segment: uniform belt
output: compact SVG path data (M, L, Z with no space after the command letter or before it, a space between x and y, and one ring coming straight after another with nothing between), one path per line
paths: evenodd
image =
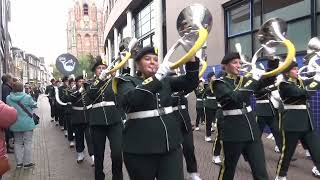
M284 109L286 110L291 109L307 109L307 106L305 105L284 105Z
M197 98L197 101L203 101L203 99Z
M92 104L89 105L85 107L80 107L72 106L72 109L75 110L86 110L91 108L92 106Z
M172 113L173 111L173 107L169 106L170 107L167 107L151 110L142 111L130 113L127 114L127 120L133 119L146 118L155 117L163 115Z
M186 106L184 105L181 105L173 107L173 111L176 111L180 109L186 109Z
M205 98L209 99L216 99L216 97L212 97L209 96Z
M242 109L225 110L223 110L223 115L225 116L240 115L248 113L252 111L252 110L251 106L247 106L249 107L246 107Z
M101 101L103 102L96 103L92 105L92 108L95 108L107 106L114 106L115 104L115 102L113 101Z
M271 101L267 100L256 100L256 103L259 104L269 103Z

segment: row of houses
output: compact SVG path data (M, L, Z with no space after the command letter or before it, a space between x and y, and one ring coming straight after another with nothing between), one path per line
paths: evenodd
M20 78L24 83L36 84L41 86L44 87L50 82L52 72L52 68L46 65L43 57L38 57L32 54L26 52L16 47L12 47L11 50L11 60L9 61L9 65L10 73L11 73L16 77Z

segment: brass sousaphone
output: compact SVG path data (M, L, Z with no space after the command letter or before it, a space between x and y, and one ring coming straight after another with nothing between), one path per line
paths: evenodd
M252 58L251 62L246 61L241 54L241 59L245 67L246 66L251 66L251 71L257 68L256 65L257 60L259 56L260 56L262 52L273 53L275 52L269 52L274 50L271 49L281 44L283 44L287 49L287 55L283 62L281 62L279 66L271 71L267 72L266 71L263 75L264 78L275 76L279 74L285 70L291 63L295 57L295 52L296 54L295 48L292 42L286 38L287 28L287 23L283 20L279 18L271 18L262 25L258 32L257 37L262 47L259 48L256 52ZM236 45L236 48L239 52L239 45Z
M177 20L177 26L178 32L181 38L170 48L164 58L163 62L169 62L170 58L176 49L181 45L185 47L189 47L188 49L184 49L188 52L185 55L175 62L170 65L170 67L172 70L177 68L188 62L192 57L196 55L197 51L202 48L203 45L206 41L212 25L212 16L208 9L202 5L198 4L193 4L183 9L180 13ZM201 61L202 67L199 74L204 73L206 66L206 61Z

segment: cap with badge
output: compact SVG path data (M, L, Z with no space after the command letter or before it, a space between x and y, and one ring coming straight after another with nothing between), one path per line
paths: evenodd
M227 64L233 60L236 59L240 59L240 57L239 53L235 52L231 52L231 53L226 54L223 58L221 62L221 64Z
M138 51L134 59L136 61L140 61L142 57L148 54L158 55L158 49L154 47L148 46L143 48L139 51Z
M97 56L95 59L95 63L91 69L92 72L95 72L95 70L99 65L103 65L107 66L105 62L102 60L101 56Z

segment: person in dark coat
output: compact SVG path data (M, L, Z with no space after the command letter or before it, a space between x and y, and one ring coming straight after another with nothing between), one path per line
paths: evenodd
M190 60L186 65L186 74L178 77L166 77L170 70L169 63L159 64L158 59L157 49L150 47L145 47L136 54L135 61L141 76L135 76L125 75L118 77L114 80L115 87L114 90L117 94L117 100L122 108L127 114L127 120L124 127L123 136L123 152L124 162L131 180L165 180L184 180L182 150L181 145L183 140L181 130L181 124L177 119L172 106L173 104L171 94L174 92L179 92L188 89L195 89L198 84L199 61L194 59Z
M2 76L2 100L5 104L6 102L6 97L11 93L12 89L11 84L12 86L13 76L12 78L11 74L6 74ZM10 142L14 141L13 140L13 133L8 129L10 128L6 128L5 131L5 136L7 151L7 153L13 153L13 147L10 146Z
M72 103L72 108L71 125L75 133L76 148L77 156L77 163L82 163L85 157L84 152L85 147L84 142L84 137L86 140L88 151L88 153L92 160L94 159L93 154L93 150L92 137L90 131L89 124L88 111L92 106L90 102L90 101L86 95L85 86L84 88L85 82L83 76L79 76L75 78L76 84L76 88L71 91L73 92L69 95L69 99L68 101ZM92 166L94 165L93 161L92 163L91 162Z
M258 88L262 82L260 79L264 71L256 70L252 72L252 76L239 76L241 66L240 62L241 62L239 53L229 53L224 56L221 63L226 73L227 74L212 82L212 88L217 98L218 102L221 106L223 117L218 129L221 130L220 136L221 140L221 148L225 157L219 172L219 180L228 180L233 179L238 161L242 153L246 157L252 170L253 179L258 180L268 180L268 176L266 168L264 151L262 142L260 136L261 136L261 132L257 123L256 118L251 106L251 96Z
M303 80L298 77L298 67L297 63L293 62L292 63L283 74L285 78L279 85L279 91L281 98L283 101L283 109L280 116L280 128L283 137L281 155L279 159L276 173L277 175L276 180L286 180L287 173L289 168L291 159L294 153L299 140L304 144L304 147L308 149L311 155L311 158L315 166L312 170L313 175L319 178L320 176L319 170L320 168L320 138L316 131L315 124L313 120L310 108L309 100L320 88L320 69L317 70L314 78L307 80Z
M112 180L122 180L123 178L122 163L123 165L122 150L122 136L123 124L122 122L120 108L116 106L116 102L115 95L112 89L112 81L113 77L106 78L101 76L102 71L106 70L107 66L103 62L100 56L98 56L94 65L91 70L95 73L95 78L91 84L87 86L87 96L91 99L92 107L89 111L89 123L92 135L93 142L95 171L95 180L105 180L104 167L103 163L104 161L106 138L108 138L111 152L112 168Z

